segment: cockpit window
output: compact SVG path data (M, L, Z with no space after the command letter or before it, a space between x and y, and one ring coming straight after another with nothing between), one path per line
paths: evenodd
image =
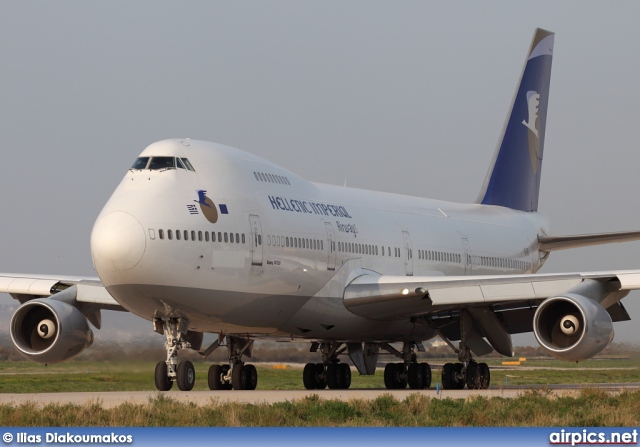
M195 171L195 170L187 158L182 158L162 156L156 157L138 157L130 169L139 170L147 169L152 170L162 170L179 168L191 171Z
M137 158L133 165L132 164L131 169L141 170L146 168L148 162L150 157L140 157L138 158Z
M187 158L181 158L180 160L183 162L187 170L194 171L196 171L195 170Z
M175 157L152 157L148 169L151 170L171 169L176 167L175 162Z

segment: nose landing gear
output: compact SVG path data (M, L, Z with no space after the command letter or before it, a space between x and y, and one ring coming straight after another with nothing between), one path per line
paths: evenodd
M165 348L167 352L167 357L165 361L158 362L155 369L155 380L156 388L160 391L167 391L172 388L173 382L177 382L178 388L182 391L188 391L192 390L195 384L195 369L191 361L185 360L177 363L177 354L180 349L191 348L191 343L185 339L188 331L188 321L181 318L175 318L159 319L154 319L154 330L159 333L164 333L166 337Z

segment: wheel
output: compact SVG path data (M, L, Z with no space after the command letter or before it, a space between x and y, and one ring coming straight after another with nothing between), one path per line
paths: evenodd
M408 381L407 366L403 363L396 363L395 366L395 375L394 373L396 384L396 389L405 389L407 385Z
M351 384L351 371L349 365L345 363L341 363L340 365L339 363L339 374L341 375L342 381L342 389L349 389L349 388Z
M255 390L257 386L258 378L257 370L256 369L254 365L250 364L249 365L245 365L244 367L246 371L247 379L247 390Z
M327 384L330 389L338 389L342 388L343 381L340 373L340 369L339 364L335 363L330 363L327 368L326 377Z
M230 369L231 369L229 364L226 364L221 366L221 377L226 377ZM222 389L225 390L230 390L232 389L232 385L230 382L222 381Z
M480 378L480 385L479 389L488 389L490 384L490 371L489 366L485 363L479 363L478 366Z
M157 363L155 370L155 382L156 388L160 391L169 391L172 387L173 383L168 376L168 368L166 362L162 361Z
M462 375L462 371L464 367L462 363L455 363L453 368L454 374L453 372L453 377L454 389L463 389L465 384L465 381L463 376Z
M317 385L316 376L316 365L312 363L307 363L303 370L303 383L306 390L316 389Z
M423 389L423 379L422 370L421 366L417 363L411 363L408 368L408 384L411 389Z
M213 365L209 368L208 375L208 385L210 390L225 390L224 385L221 379L222 373L222 365Z
M315 364L315 377L316 389L325 389L327 385L325 367L323 363L319 363Z
M232 374L232 386L234 390L246 390L248 384L247 375L247 371L243 364L237 364L233 367Z
M431 368L429 364L424 362L419 364L422 370L423 382L423 389L429 389L431 384L432 379L432 375Z
M386 388L389 389L395 389L396 384L395 383L395 364L391 363L387 363L385 367L384 374L384 383Z
M480 373L478 364L474 361L468 363L465 376L466 380L466 384L468 389L479 389L481 380L480 377Z
M454 365L451 363L447 363L443 365L442 372L442 376L441 378L443 389L454 389L453 372Z
M176 370L178 388L182 391L188 391L192 390L195 384L195 369L192 363L188 360L184 360L178 364L177 371Z

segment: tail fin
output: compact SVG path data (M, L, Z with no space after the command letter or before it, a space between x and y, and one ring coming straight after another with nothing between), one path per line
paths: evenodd
M480 204L496 205L529 212L537 211L549 91L554 37L554 33L537 28L534 35L516 93L492 162L478 200Z

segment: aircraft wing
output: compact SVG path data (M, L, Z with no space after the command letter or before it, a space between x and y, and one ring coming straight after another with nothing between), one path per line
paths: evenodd
M111 297L98 278L94 277L61 276L45 275L19 274L0 273L0 292L7 293L22 303L37 298L49 297L68 290L64 296L69 297L71 292L75 291L74 301L79 304L90 305L96 309L102 309L124 311L125 309Z
M346 308L354 314L376 320L391 320L406 319L432 327L447 341L461 340L461 328L464 328L467 344L478 355L488 354L493 349L506 356L513 356L513 351L510 334L533 332L534 315L539 305L549 297L581 294L597 302L609 313L612 322L631 320L620 300L632 290L640 289L640 270L601 272L553 274L533 274L478 276L428 276L422 277L362 275L356 278L345 288L343 301Z
M480 276L427 276L423 277L362 275L353 280L346 288L344 294L344 304L352 313L368 318L378 320L395 320L405 318L413 318L434 313L465 308L481 307L511 304L520 306L529 302L535 302L567 291L586 280L598 281L604 284L609 292L626 292L640 288L640 270L629 271L574 273L504 275Z

